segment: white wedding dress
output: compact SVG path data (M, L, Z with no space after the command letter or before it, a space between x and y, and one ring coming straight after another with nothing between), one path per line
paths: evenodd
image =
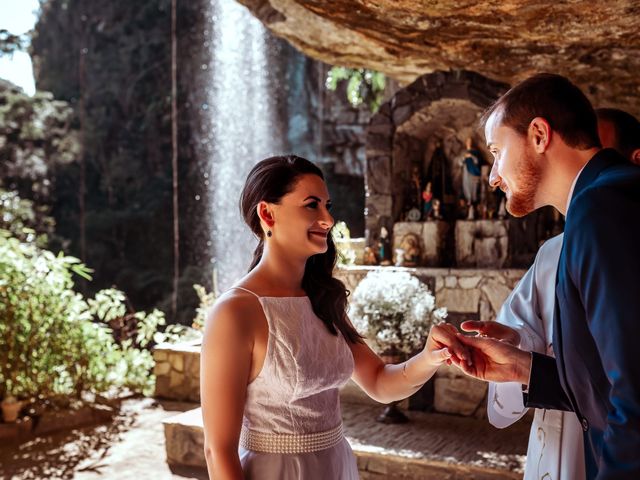
M256 295L262 306L268 323L269 331L267 350L263 367L257 378L248 385L239 452L245 479L276 480L355 480L359 478L355 456L343 435L339 395L339 388L345 384L352 375L354 364L350 349L342 335L332 335L321 320L314 314L309 297L260 297L246 289L235 287Z

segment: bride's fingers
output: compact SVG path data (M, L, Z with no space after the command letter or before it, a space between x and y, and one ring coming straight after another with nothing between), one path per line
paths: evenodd
M451 359L452 355L449 349L449 348L446 347L441 349L437 350L431 352L431 354L434 359L435 363L443 363Z
M449 332L454 335L460 332L451 324L447 323L443 323L439 325Z
M468 347L461 342L458 337L458 333L454 326L452 331L448 329L441 332L440 337L435 339L441 344L446 345L450 349L452 354L457 357L467 362L472 362L472 357Z

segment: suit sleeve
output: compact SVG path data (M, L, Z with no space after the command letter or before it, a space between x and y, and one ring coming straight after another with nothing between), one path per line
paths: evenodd
M587 196L576 198L575 217L571 218L573 239L570 245L569 272L581 296L589 329L596 346L605 373L610 385L609 402L598 479L614 479L640 478L640 363L638 356L640 333L640 225L640 201L636 186L625 189L600 189Z
M524 402L526 407L533 408L539 408L556 410L573 411L571 404L561 384L555 358L545 355L539 353L533 352L531 369L528 393L524 394Z

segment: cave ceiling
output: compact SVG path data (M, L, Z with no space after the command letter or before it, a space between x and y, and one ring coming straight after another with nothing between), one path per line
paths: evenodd
M513 0L480 2L459 0L383 0L361 1L336 0L312 1L280 0L239 0L275 34L284 38L307 55L333 65L368 68L380 71L406 85L420 75L438 70L472 70L493 79L513 84L535 73L544 71L558 73L569 77L585 91L596 106L610 106L623 108L640 117L640 1L585 1Z

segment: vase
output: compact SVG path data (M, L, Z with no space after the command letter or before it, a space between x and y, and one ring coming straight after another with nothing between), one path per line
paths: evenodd
M0 405L1 405L3 421L7 423L12 423L16 421L23 404L24 402L13 399L4 399Z
M386 406L381 414L376 419L378 422L388 424L396 424L407 423L409 420L407 416L398 408L399 401L393 401ZM396 350L381 353L380 357L385 364L395 364L400 363L405 360L405 355L397 351Z

